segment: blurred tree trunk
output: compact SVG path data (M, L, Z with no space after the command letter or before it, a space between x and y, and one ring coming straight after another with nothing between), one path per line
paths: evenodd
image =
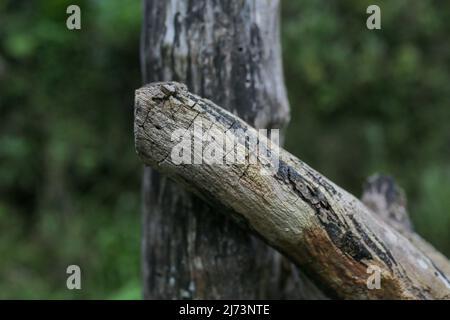
M196 1L173 0L169 1L145 0L144 5L144 18L141 42L141 64L144 83L167 80L173 80L185 83L191 91L208 98L238 115L247 122L257 128L283 128L289 120L289 108L284 85L279 34L279 2L270 0ZM290 298L314 297L317 290L299 279L300 275L293 266L272 249L242 230L230 219L217 213L205 203L149 168L145 168L143 179L143 244L142 249L143 265L144 297L152 299L201 298L219 299Z

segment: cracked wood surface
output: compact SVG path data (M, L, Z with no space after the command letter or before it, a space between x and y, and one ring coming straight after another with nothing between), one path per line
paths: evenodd
M289 106L284 84L279 29L279 0L186 1L182 0L144 0L140 55L143 83L168 80L174 80L186 83L193 92L214 101L256 127L283 128L289 120ZM242 230L226 216L214 214L214 208L149 167L145 167L142 186L143 204L142 250L143 294L146 299L290 299L321 298L325 297L296 267L277 252L255 237Z
M414 242L371 211L359 200L283 149L279 153L280 161L278 171L269 175L261 175L261 167L267 165L268 159L259 156L257 164L243 165L236 164L226 165L209 164L193 165L175 165L169 155L177 142L170 139L175 129L189 129L194 119L201 119L204 127L225 131L233 126L245 129L247 135L255 135L257 131L242 120L211 102L189 92L184 85L172 82L150 84L135 92L135 139L136 151L143 162L175 180L197 195L234 219L243 227L255 233L271 246L281 252L303 270L323 290L332 297L362 299L450 299L450 284L446 271L449 263L445 258L437 264L425 250L417 248ZM381 271L381 288L369 290L366 285L369 275L366 270L370 266L377 266ZM243 137L237 137L239 148L246 148ZM263 138L258 141L260 145L267 145L267 141Z

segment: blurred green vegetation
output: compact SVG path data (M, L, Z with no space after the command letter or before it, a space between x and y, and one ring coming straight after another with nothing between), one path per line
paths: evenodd
M133 92L141 83L138 52L141 21L141 0L46 1L0 0L0 256L0 298L87 298L124 299L140 297L140 176L142 167L133 150L132 123ZM442 251L450 256L450 72L450 3L439 1L408 1L404 0L376 1L382 7L382 30L368 31L365 26L367 6L375 2L363 0L302 0L282 2L282 33L286 81L292 110L292 120L288 131L287 148L311 165L358 196L365 178L375 172L391 173L406 190L411 214L417 230ZM82 31L68 31L65 26L66 7L74 2L82 9ZM79 264L82 270L82 291L67 291L65 268L71 264Z
M81 8L82 30L70 32L66 27L66 9L73 1L0 1L0 192L0 298L140 298L140 183L141 166L135 155L132 131L134 90L140 86L139 43L141 20L141 1L75 1ZM79 264L82 271L82 290L66 290L66 267L71 264Z

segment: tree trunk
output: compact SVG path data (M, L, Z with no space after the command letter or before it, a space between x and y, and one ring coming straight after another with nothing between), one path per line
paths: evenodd
M370 179L363 198L366 205L286 151L281 149L242 120L211 102L189 92L185 86L174 82L152 84L136 91L135 110L135 141L137 154L147 164L174 179L240 223L242 227L255 233L306 271L308 275L330 295L341 298L378 299L450 299L449 261L417 235L412 236L412 230L406 214L405 203L392 183L383 179ZM187 139L182 139L183 155L188 155L180 164L176 158L180 155L178 147L181 143L172 135L181 130ZM236 163L235 154L245 155L245 163ZM196 157L202 157L202 164L191 164ZM206 145L205 149L192 147L192 143ZM374 272L380 281L373 283L371 279ZM197 131L198 125L206 129L206 133ZM233 155L230 162L224 162L229 154ZM200 140L213 134L214 139ZM233 147L224 151L224 145Z
M278 1L268 0L197 1L169 0L145 0L144 5L144 19L141 43L141 63L144 83L155 81L172 80L186 83L190 90L206 98L210 98L257 128L283 128L289 120L289 108L284 85L279 34ZM221 298L236 299L321 297L320 292L299 274L291 264L281 259L280 255L257 239L242 230L226 216L216 214L210 206L151 169L145 167L143 179L143 244L142 248L144 288L144 297L169 299L178 298ZM299 279L292 279L293 274Z

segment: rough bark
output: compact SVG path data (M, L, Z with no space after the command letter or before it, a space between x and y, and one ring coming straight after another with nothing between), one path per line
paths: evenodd
M166 80L184 81L195 93L211 98L256 127L271 127L282 128L289 119L289 109L284 86L279 36L278 1L264 0L245 0L221 1L199 0L194 1L172 0L168 1L148 0L144 2L144 19L141 43L141 63L144 83ZM144 298L228 298L232 299L321 297L319 291L304 281L291 279L293 275L302 278L290 263L283 262L279 255L260 241L244 232L225 216L214 214L214 209L151 169L145 167L143 181L144 212L142 257L143 256ZM299 286L309 286L299 291Z
M343 298L384 299L450 299L450 282L444 270L448 270L448 260L440 261L440 269L425 249L416 247L414 243L369 209L360 201L283 149L278 150L279 167L267 174L273 163L265 154L256 154L247 147L246 138L257 139L259 148L267 148L269 144L265 137L258 137L255 129L237 117L207 100L188 92L184 85L173 83L154 83L136 91L135 114L135 142L138 155L145 163L177 181L239 223L242 227L255 233L305 271L311 279L331 296ZM173 162L171 151L179 143L171 138L176 129L184 129L192 133L194 120L201 121L207 132L216 134L216 141L230 139L230 132L238 143L236 148L244 150L249 155L257 156L257 164L225 164L178 165ZM367 289L368 267L376 266L381 272L381 289ZM243 129L239 131L229 130L235 128Z

